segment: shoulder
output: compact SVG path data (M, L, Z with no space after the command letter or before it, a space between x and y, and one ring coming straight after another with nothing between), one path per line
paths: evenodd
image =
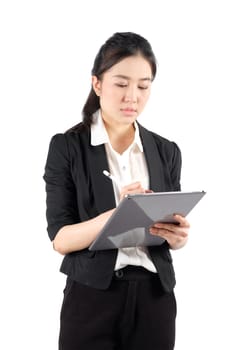
M71 141L72 143L72 140L76 140L76 142L79 138L83 138L88 137L89 133L89 128L85 127L83 123L80 123L62 133L58 133L52 136L50 143L52 144L61 145L65 146L64 145L68 146Z
M82 123L81 123L76 126L62 133L58 133L52 136L49 147L50 153L55 154L59 153L66 157L70 157L74 156L77 152L89 143L90 135L89 129L85 127Z

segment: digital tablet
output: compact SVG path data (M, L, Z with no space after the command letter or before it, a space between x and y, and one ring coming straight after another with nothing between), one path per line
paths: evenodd
M207 192L203 191L197 191L195 192L162 192L142 194L127 195L119 204L114 212L96 238L90 246L88 250L102 250L129 247L159 245L163 243L164 239L160 237L151 235L149 231L150 226L156 222L176 223L173 214L179 214L186 217Z

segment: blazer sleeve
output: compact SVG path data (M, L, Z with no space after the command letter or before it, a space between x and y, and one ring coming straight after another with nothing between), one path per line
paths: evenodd
M163 160L164 167L166 168L169 174L170 190L175 191L179 191L181 190L180 179L181 181L181 176L182 158L180 149L176 143L160 137L160 151L161 157Z
M48 225L47 228L50 239L53 240L61 227L79 222L79 219L77 206L76 191L74 183L72 179L70 163L70 156L65 134L57 134L51 139L45 168L44 178L46 185L46 216Z
M181 189L180 181L181 175L181 171L182 161L181 152L179 148L175 142L170 142L170 146L171 148L169 152L170 153L169 162L170 173L171 179L173 186L174 191L180 191Z

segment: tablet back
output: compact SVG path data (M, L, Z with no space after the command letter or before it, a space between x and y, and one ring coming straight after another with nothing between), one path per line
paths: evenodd
M163 237L153 236L149 233L149 229L152 224L156 222L161 222L176 223L173 217L173 214L179 214L185 217L190 212L205 194L204 190L195 192L166 192L142 194L129 195L122 200L115 211L89 248L91 250L98 250L140 246L161 245L164 241Z

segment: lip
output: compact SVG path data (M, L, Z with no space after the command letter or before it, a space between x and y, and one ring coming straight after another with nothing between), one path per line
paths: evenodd
M122 112L125 114L130 115L134 115L138 112L137 111L136 109L127 107L128 108L122 108L121 111Z
M135 111L135 112L137 111L133 108L122 108L123 111Z

